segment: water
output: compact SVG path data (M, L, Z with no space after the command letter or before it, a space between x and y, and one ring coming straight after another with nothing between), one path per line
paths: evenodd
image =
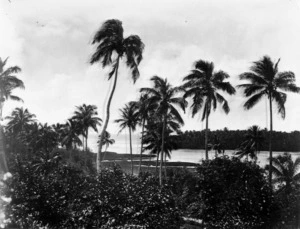
M171 158L167 161L176 162L191 162L195 163L199 162L203 159L205 159L205 150L201 149L180 149L172 151ZM125 135L122 134L118 135L112 135L112 137L117 142L111 146L109 146L108 151L119 153L130 153L129 144L129 138ZM269 157L269 151L261 151L258 155L257 163L262 167L269 163L268 159ZM140 137L136 135L132 136L133 141L132 146L133 154L140 154ZM97 143L97 135L92 135L89 139L89 148L94 152L98 152ZM224 155L233 156L235 150L226 150ZM300 156L300 152L290 152L293 159ZM211 159L215 158L215 151L209 151L209 158ZM285 152L273 152L273 158L284 153Z

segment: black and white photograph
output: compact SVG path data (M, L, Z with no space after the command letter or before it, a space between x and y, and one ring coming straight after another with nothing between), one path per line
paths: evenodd
M0 0L0 228L9 229L300 229L300 0L62 0Z

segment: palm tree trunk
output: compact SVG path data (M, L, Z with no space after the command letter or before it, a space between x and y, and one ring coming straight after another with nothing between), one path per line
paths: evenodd
M129 126L129 132L130 144L130 148L131 162L131 175L133 175L133 165L132 150L132 140L131 133L131 129Z
M157 151L156 164L155 175L159 174L158 173L158 164L159 158L159 154Z
M205 138L205 155L207 161L209 159L208 154L208 112L207 110L206 117L206 123Z
M86 130L86 134L85 141L86 139L85 148L86 152L85 159L85 167L87 165L88 155L88 145L87 147L88 143L87 145L88 135L88 127Z
M272 112L272 95L271 92L269 96L270 112L270 124L269 141L269 152L270 162L269 167L270 165L269 174L269 183L271 188L272 186L272 135L273 129Z
M106 110L106 119L100 136L100 140L98 152L97 157L97 163L96 161L97 167L97 172L100 172L101 170L101 155L103 143L103 139L106 131L110 116L110 106L113 95L114 94L117 82L118 74L119 60L119 56L116 61L117 61L116 64L115 77L112 90L109 97Z
M142 128L141 144L140 155L139 171L139 173L141 173L141 169L142 159L143 143L144 128L145 124L145 119L143 119Z
M1 94L0 103L0 166L2 169L0 170L0 174L8 172L8 168L6 158L4 146L5 146L4 139L3 129L2 124L3 117L2 116L3 105L4 105L3 101L3 97Z
M165 153L164 158L164 166L165 180L167 177L167 171L166 160L167 156Z
M166 123L165 122L166 118L164 115L163 119L163 123L162 136L161 152L160 170L159 178L160 184L161 187L162 185L162 171L163 161L164 147L165 127Z

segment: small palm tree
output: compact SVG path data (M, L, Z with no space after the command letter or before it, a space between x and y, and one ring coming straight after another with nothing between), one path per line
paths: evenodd
M119 65L121 60L125 60L126 65L131 69L131 75L134 82L138 79L139 75L138 65L139 65L142 59L142 54L144 49L144 45L139 36L135 35L132 35L124 39L123 33L123 29L121 21L115 19L111 19L104 22L100 29L96 33L93 39L92 44L98 44L95 52L92 56L90 61L91 65L97 62L101 62L103 68L107 66L112 66L112 69L109 74L109 81L114 74L114 81L113 85L107 104L106 113L106 117L103 128L101 134L99 147L99 151L97 155L97 171L100 172L100 155L102 151L103 139L106 131L110 116L110 106L111 102L116 86L118 77L118 73Z
M264 56L263 58L256 62L250 67L251 72L246 72L240 75L240 79L249 81L249 83L239 85L238 87L244 89L244 95L250 98L244 103L244 108L247 110L251 109L254 106L261 100L263 96L267 96L269 101L270 119L269 149L270 155L270 163L269 182L271 185L272 177L272 157L273 159L272 150L272 143L273 121L272 106L272 102L276 102L278 109L278 113L280 113L282 118L285 118L285 104L287 96L283 91L293 92L298 93L300 92L300 88L296 86L295 81L295 77L294 73L289 71L285 72L278 72L278 66L280 59L275 63L268 56Z
M154 106L154 110L156 115L156 117L160 119L162 123L161 146L160 174L159 175L160 185L162 185L162 171L164 148L166 127L168 114L170 113L178 119L182 124L184 123L178 111L174 106L175 105L180 106L185 112L185 108L187 103L183 97L177 97L182 90L181 88L177 87L173 87L168 83L167 79L163 79L157 76L152 76L151 80L154 84L153 88L141 88L140 91L141 92L149 95L149 102Z
M300 157L296 158L295 162L290 155L291 154L285 153L282 155L280 155L274 158L273 159L272 169L273 173L273 177L272 181L274 185L278 185L280 188L280 190L284 190L287 192L291 191L293 187L300 184L300 170L299 172L300 164ZM266 169L270 171L270 167L267 164Z
M81 132L81 127L79 127L79 123L72 119L68 119L67 123L66 123L63 128L62 139L62 143L61 141L62 146L64 146L68 149L72 149L76 148L77 145L80 146L84 143L80 140L79 136ZM71 159L71 155L70 153L70 157Z
M217 103L221 103L222 107L226 114L228 114L230 110L227 100L217 91L221 90L231 95L235 94L235 89L229 82L224 81L230 77L226 72L222 71L214 72L214 66L213 62L209 62L201 60L195 62L194 67L190 74L183 78L184 83L182 87L186 90L184 97L186 98L191 97L193 102L191 106L193 118L203 107L202 117L202 121L206 118L205 144L205 151L206 161L208 158L208 121L210 113L212 108L215 110L217 107Z
M106 146L104 154L103 155L103 159L102 157L101 161L105 159L105 155L109 146L109 145L113 145L115 142L115 140L111 138L111 135L107 130L103 139L103 145L105 145ZM98 145L100 143L100 139L101 135L99 135L99 140L97 141Z
M246 135L245 136L245 140L241 145L239 151L235 154L239 155L240 158L244 156L247 156L247 160L248 160L248 156L250 156L250 158L254 159L255 163L257 160L257 155L262 147L263 143L265 139L261 130L257 125L252 125L254 126L249 127Z
M8 131L14 134L15 135L21 132L26 130L27 127L36 121L35 118L36 116L28 111L28 109L23 109L23 107L19 108L15 108L12 112L11 115L6 117L9 121L6 126L7 131Z
M126 128L130 129L129 130L130 149L131 159L131 172L133 175L133 168L132 149L132 131L135 131L137 124L139 119L138 114L136 111L134 103L127 103L123 109L120 109L121 114L121 118L116 120L115 121L115 122L120 124L120 132Z
M95 105L88 105L84 104L80 106L75 107L78 109L74 112L74 117L73 115L72 119L77 121L78 125L80 125L82 128L82 135L84 136L85 140L85 150L87 153L88 149L88 143L87 145L88 139L88 131L91 126L93 128L95 132L98 132L97 126L100 126L102 121L101 118L95 116L98 115L97 110L96 112L97 108Z

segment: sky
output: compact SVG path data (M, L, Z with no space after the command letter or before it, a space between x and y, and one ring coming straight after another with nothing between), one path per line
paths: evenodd
M91 0L79 1L67 0L0 0L0 58L10 57L7 66L19 65L23 71L17 76L25 82L25 90L15 90L15 94L23 98L24 103L7 101L4 107L4 115L9 115L13 108L22 106L35 114L40 122L63 123L73 114L75 107L84 104L92 104L98 107L99 116L104 119L104 108L112 83L106 79L109 69L103 69L99 64L89 65L89 59L95 49L91 44L92 37L106 19L118 19L122 21L125 36L135 34L140 36L145 45L144 57L139 67L141 76L134 85L125 66L121 64L118 85L112 102L110 123L108 129L112 133L118 133L118 127L113 121L119 117L119 110L127 102L138 98L139 88L152 86L149 80L154 74L167 79L174 86L180 85L183 77L189 73L195 61L200 59L214 62L216 70L223 70L231 76L229 81L235 86L241 83L238 77L240 73L248 71L253 61L258 61L263 55L269 55L275 62L280 58L279 71L293 71L296 76L296 83L300 86L300 0L184 0L159 0L111 0L107 1ZM267 100L263 100L251 110L246 111L242 108L245 100L240 90L234 97L223 94L228 100L231 111L227 116L220 108L210 115L209 129L245 129L252 125L256 124L263 128L268 127L269 123ZM300 123L299 119L300 109L299 103L300 95L289 93L286 105L286 117L283 121L274 108L274 129L282 131L300 130ZM192 118L189 110L183 115L185 122L183 130L203 130L206 126L200 121L201 115Z

